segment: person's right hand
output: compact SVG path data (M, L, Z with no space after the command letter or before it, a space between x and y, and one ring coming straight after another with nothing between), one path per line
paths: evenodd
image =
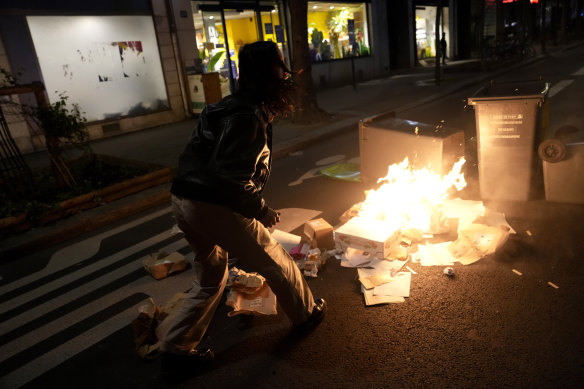
M267 213L260 221L266 228L269 228L273 226L280 221L280 213L270 208L268 208L268 212Z

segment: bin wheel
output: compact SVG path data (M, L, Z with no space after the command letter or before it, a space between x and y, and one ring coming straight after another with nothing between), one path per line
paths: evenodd
M538 154L542 160L548 162L553 163L561 161L566 155L566 148L563 142L557 139L547 139L541 143L538 149Z

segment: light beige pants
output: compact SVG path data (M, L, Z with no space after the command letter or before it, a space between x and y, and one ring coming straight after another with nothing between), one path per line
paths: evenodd
M314 299L305 279L285 249L272 238L268 230L257 220L244 217L223 206L172 196L173 211L179 227L195 253L194 268L195 280L182 305L174 315L168 318L168 328L161 341L161 351L178 354L187 353L200 343L220 301L228 276L228 254L237 258L243 270L261 274L277 297L280 306L294 324L300 324L308 318L314 306Z

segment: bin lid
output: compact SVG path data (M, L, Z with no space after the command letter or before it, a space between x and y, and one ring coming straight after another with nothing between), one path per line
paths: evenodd
M448 127L440 123L436 125L401 118L382 116L384 117L375 117L375 116L363 120L362 125L363 129L387 130L407 134L426 137L442 138L446 138L455 133L460 132L460 130L452 127Z
M478 102L485 101L508 100L536 99L543 101L547 95L549 88L549 83L539 80L535 81L502 82L498 83L492 82L488 85L481 88L473 96L468 99L468 104L474 105Z

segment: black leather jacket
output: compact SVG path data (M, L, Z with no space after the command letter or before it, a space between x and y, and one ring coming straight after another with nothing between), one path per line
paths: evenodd
M248 218L262 219L269 209L262 196L262 192L268 180L271 168L272 129L267 117L258 106L240 92L226 97L219 102L205 107L184 151L179 158L179 165L171 189L171 193L178 196L223 205Z

